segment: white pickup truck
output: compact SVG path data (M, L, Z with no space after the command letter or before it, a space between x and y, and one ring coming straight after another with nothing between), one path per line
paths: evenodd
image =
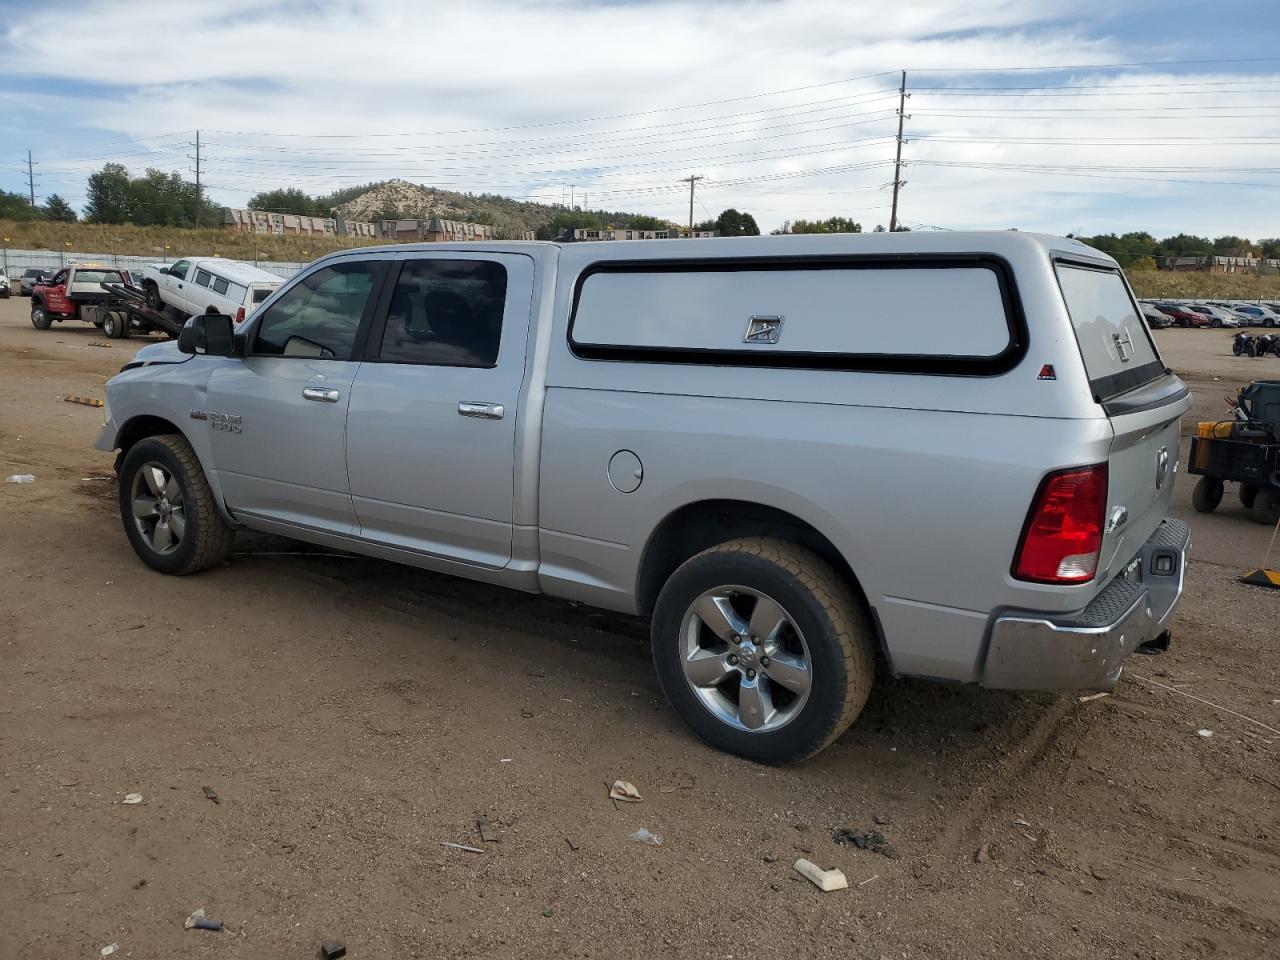
M148 264L143 270L143 288L147 296L148 307L159 312L167 306L187 315L213 312L230 316L239 323L284 282L282 278L249 264L217 257L181 259L172 264Z

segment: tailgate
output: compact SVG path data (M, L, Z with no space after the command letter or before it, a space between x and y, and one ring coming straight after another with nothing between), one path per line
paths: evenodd
M1165 367L1120 270L1091 263L1059 260L1055 268L1094 398L1107 415L1114 434L1108 457L1108 501L1097 581L1101 587L1122 570L1167 516L1178 457L1179 419L1190 407L1189 390Z
M1180 417L1191 405L1183 387L1173 398L1151 409L1113 415L1111 421L1114 434L1108 461L1108 501L1105 530L1097 582L1104 585L1134 556L1168 515L1178 457Z

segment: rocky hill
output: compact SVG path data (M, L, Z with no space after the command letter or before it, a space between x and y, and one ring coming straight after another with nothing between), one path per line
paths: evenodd
M493 226L499 238L513 238L525 231L534 231L543 238L568 219L576 220L584 217L592 223L616 223L620 225L636 221L653 219L641 215L610 211L585 211L574 214L559 207L490 194L459 193L416 184L400 179L393 179L384 182L343 190L319 201L332 208L344 219L362 221L397 218L422 218L434 216L450 219L483 223Z

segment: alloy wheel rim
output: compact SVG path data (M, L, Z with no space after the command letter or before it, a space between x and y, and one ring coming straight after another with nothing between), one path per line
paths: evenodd
M681 623L679 649L681 665L692 692L706 710L727 726L749 733L771 733L794 721L804 708L813 683L813 662L802 632L788 612L777 601L758 590L737 585L712 588L693 601Z
M136 529L150 549L160 555L170 554L177 550L185 536L186 528L185 507L183 490L174 473L167 467L155 461L149 461L136 471L132 481L130 495L131 510Z

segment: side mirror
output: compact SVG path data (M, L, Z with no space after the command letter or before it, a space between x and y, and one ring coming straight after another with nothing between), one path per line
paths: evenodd
M168 267L159 267L158 273L162 275L169 275L170 271Z
M242 338L238 338L234 332L233 321L230 316L215 314L204 314L191 317L184 326L178 337L177 344L179 351L188 354L201 354L211 356L239 356L242 352Z

